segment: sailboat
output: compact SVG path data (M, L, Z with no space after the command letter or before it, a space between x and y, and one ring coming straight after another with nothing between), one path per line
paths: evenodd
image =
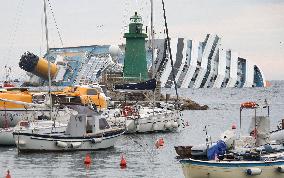
M71 117L68 122L67 126L63 131L59 131L55 129L56 123L57 118L52 118L53 122L52 127L48 129L43 129L39 132L32 132L22 130L22 122L20 122L20 127L17 128L13 133L18 150L22 152L27 151L64 151L87 150L93 150L109 148L114 146L116 140L124 133L124 129L110 127L105 119L95 106L82 106L75 103L75 105L68 105L68 109L69 108L78 112L76 113L70 113ZM52 107L52 100L50 88L51 88L50 61L48 61L48 70L49 92L49 98L51 109ZM45 24L46 30L47 50L47 54L49 50L48 43L48 36L46 12L46 1L44 0ZM24 126L28 131L31 125L29 124L24 124ZM73 104L70 101L69 104ZM50 119L51 117L51 111L50 113Z

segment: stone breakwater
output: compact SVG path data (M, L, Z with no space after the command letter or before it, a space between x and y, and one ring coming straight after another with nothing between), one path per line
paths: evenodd
M146 105L152 102L154 97L152 92L138 92L134 93L130 92L119 92L109 91L107 94L111 99L113 101L116 103L124 103L126 102L128 104L133 103L137 103L135 102L146 104ZM179 98L179 102L181 110L206 110L210 108L206 105L201 105L194 101L190 99L186 98ZM159 96L156 96L156 103L166 102L171 103L175 103L176 99L175 97L171 97L168 95L159 94Z

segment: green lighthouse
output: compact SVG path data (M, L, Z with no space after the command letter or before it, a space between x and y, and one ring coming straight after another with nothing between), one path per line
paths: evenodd
M129 33L125 33L124 36L126 39L125 57L124 61L123 74L126 80L129 81L144 81L148 79L147 63L146 58L145 42L145 38L147 38L147 35L142 32L142 26L143 28L142 20L141 16L139 16L135 11L135 15L130 18L129 31Z

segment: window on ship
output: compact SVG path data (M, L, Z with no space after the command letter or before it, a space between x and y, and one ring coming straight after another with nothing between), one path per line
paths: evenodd
M87 95L97 95L97 90L93 89L88 89L87 91Z

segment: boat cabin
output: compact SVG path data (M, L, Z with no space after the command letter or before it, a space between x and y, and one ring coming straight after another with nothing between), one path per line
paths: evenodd
M106 118L102 117L99 115L98 114L89 116L86 114L79 114L71 117L66 130L66 135L69 135L73 137L79 137L84 136L97 134L101 134L107 130L111 128L107 121L106 122Z

